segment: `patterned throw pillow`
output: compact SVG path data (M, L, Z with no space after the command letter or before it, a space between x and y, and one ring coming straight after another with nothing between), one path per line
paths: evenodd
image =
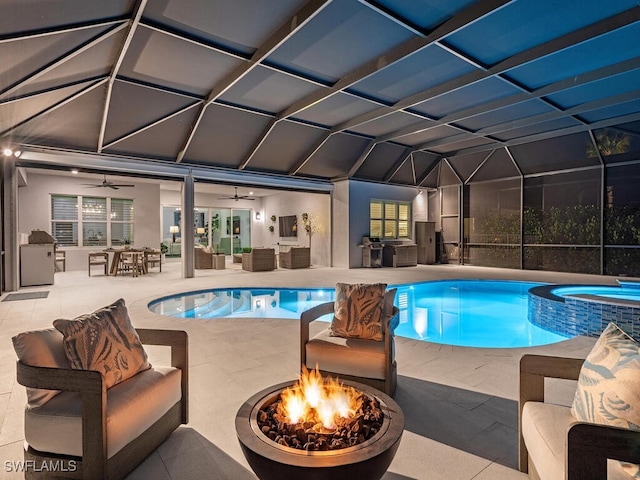
M615 426L640 431L640 344L629 336L614 323L610 323L603 332L585 361L579 375L578 386L571 411L575 418L580 421ZM640 466L623 463L625 470L640 480Z
M138 335L131 323L124 300L120 299L110 305L91 313L77 317L73 320L59 319L53 322L54 327L64 335L64 348L71 367L75 369L93 370L101 372L108 388L131 377L140 371L150 368L146 353L143 348Z
M382 322L384 306L384 296L387 284L349 284L337 283L336 288L334 310L334 316L331 326L331 336L367 339L379 341L383 341Z

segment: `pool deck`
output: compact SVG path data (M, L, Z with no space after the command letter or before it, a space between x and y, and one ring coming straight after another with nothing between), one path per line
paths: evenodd
M298 371L298 329L296 321L271 319L234 319L204 320L167 318L147 311L146 304L154 298L198 289L242 287L334 287L336 282L369 282L406 283L446 279L483 279L516 280L555 283L617 285L614 277L441 265L375 269L318 268L250 273L228 262L226 270L197 270L195 278L181 279L181 263L168 261L160 273L154 272L141 278L89 276L83 271L56 273L54 286L23 288L20 292L50 291L47 298L0 302L0 321L2 325L0 351L0 461L21 461L23 442L23 410L26 399L24 388L15 382L15 355L11 343L11 336L29 329L47 327L57 318L69 318L92 311L121 297L126 300L133 324L140 327L179 328L188 331L190 340L190 423L179 429L127 478L160 480L209 478L236 480L255 479L242 454L235 434L234 417L241 404L260 389L295 378ZM434 479L479 480L527 479L517 470L517 382L518 360L523 353L538 353L585 358L596 340L582 337L543 347L511 349L484 349L447 346L397 337L398 387L395 398L405 413L406 427L398 452L383 480ZM561 403L571 403L575 383L557 381L550 384L549 399ZM148 350L152 364L167 362L166 352L151 346ZM0 478L19 479L21 474L8 472L1 468Z

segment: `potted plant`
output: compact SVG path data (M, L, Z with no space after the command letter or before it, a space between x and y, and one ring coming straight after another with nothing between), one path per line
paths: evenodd
M301 214L301 218L303 223L304 229L309 238L309 247L311 247L311 237L313 232L313 228L311 220L308 213L307 214L306 212Z

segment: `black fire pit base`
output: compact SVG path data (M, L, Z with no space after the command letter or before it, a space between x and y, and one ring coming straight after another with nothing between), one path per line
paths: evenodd
M236 415L236 431L244 456L260 480L321 480L325 479L338 480L352 480L357 479L378 480L384 475L395 455L404 429L404 416L400 408L393 399L382 392L360 383L343 380L343 385L352 386L368 396L377 398L385 416L382 427L376 435L361 444L355 446L333 451L316 451L310 452L283 446L272 441L260 431L257 425L257 413L263 405L272 403L284 389L293 385L295 380L270 387L254 395L243 404Z

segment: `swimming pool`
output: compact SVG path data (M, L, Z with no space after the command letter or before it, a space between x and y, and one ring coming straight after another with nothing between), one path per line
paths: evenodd
M443 344L487 348L510 348L536 346L554 343L571 338L542 329L527 321L528 305L528 289L542 284L537 283L481 280L456 280L425 282L398 286L395 304L400 309L400 323L396 331L397 336ZM334 289L293 289L272 288L268 289L216 289L184 293L154 300L148 306L154 313L182 318L210 319L215 318L287 318L298 319L302 312L318 304L334 300ZM323 320L330 321L332 316L328 315Z

